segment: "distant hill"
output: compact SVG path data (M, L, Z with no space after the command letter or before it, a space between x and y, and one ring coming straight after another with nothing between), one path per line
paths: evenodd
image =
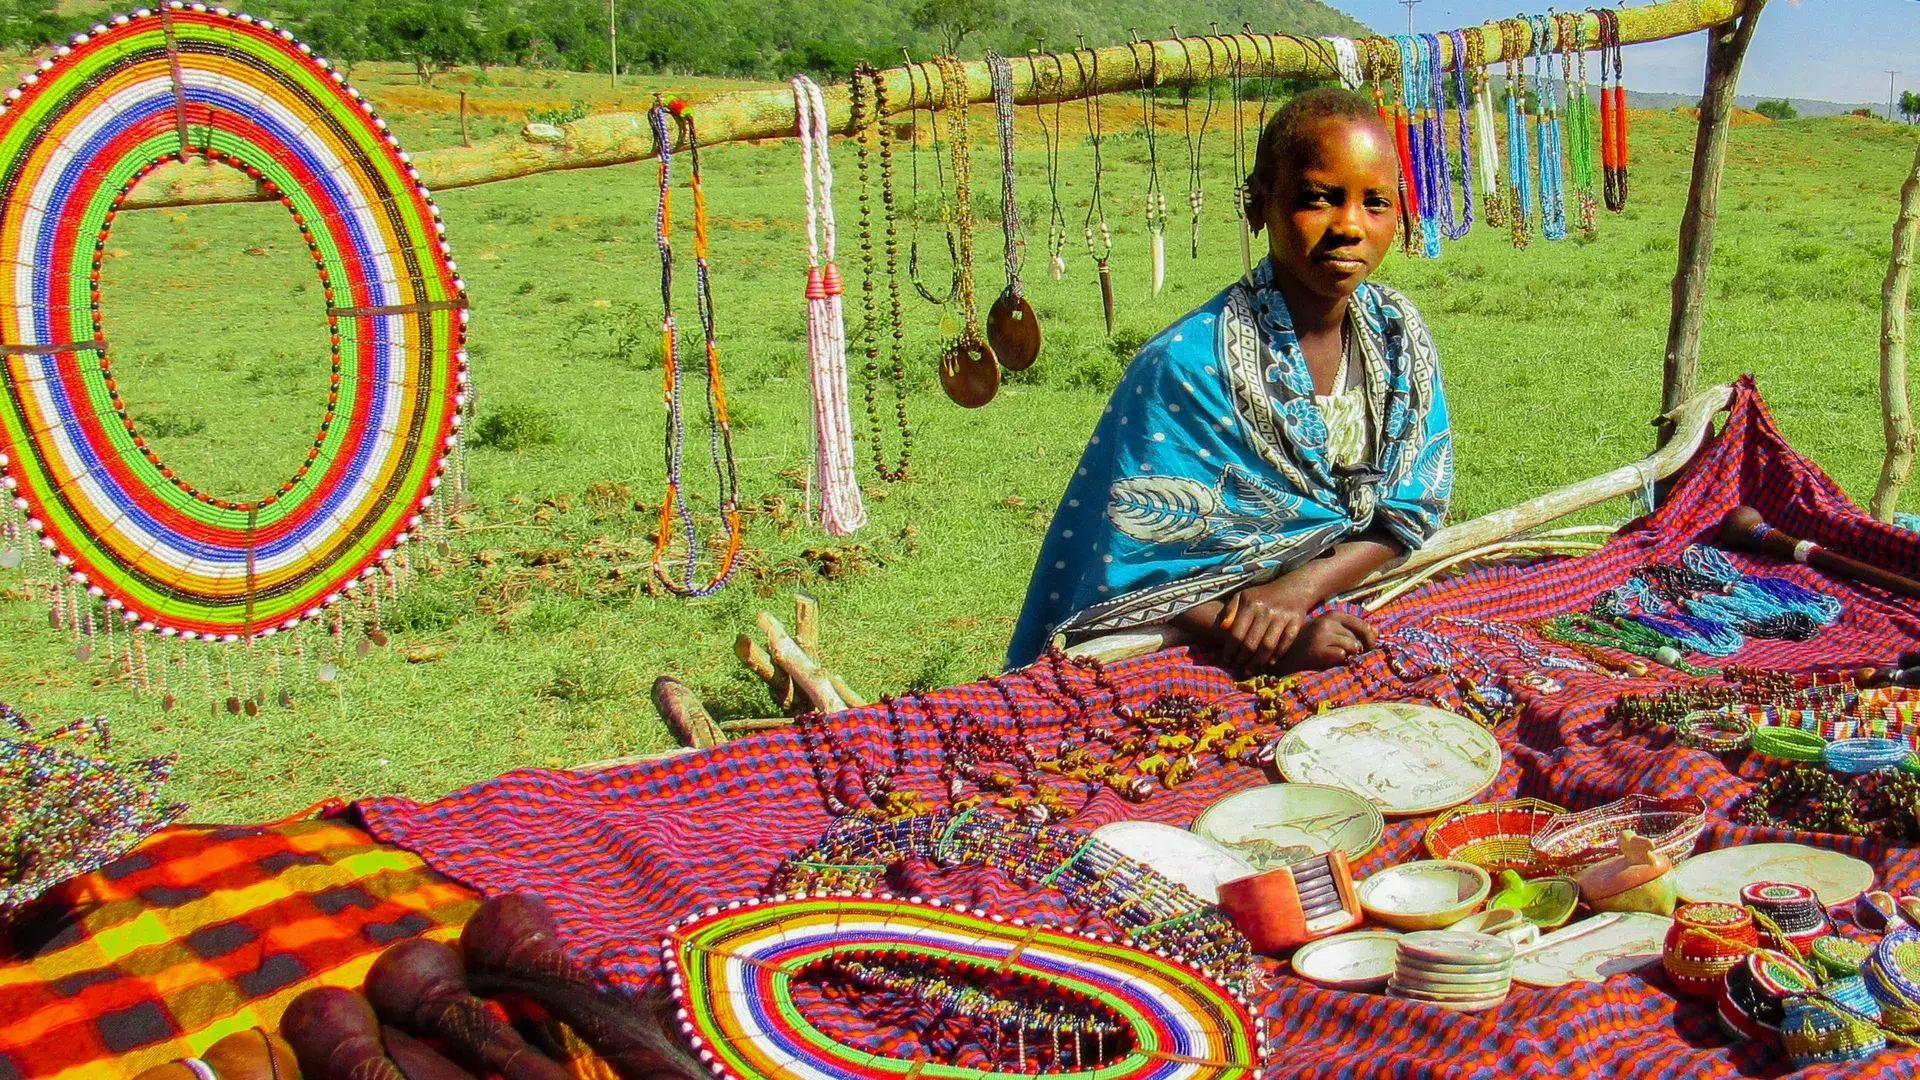
M1885 103L1838 103L1822 100L1787 98L1799 115L1813 117L1845 114L1859 108L1869 108L1877 115L1885 116L1886 110ZM1693 108L1699 106L1699 95L1667 93L1645 93L1628 89L1629 107L1648 109L1669 109L1679 106ZM1778 100L1765 95L1738 95L1734 102L1739 107L1751 109L1761 100Z

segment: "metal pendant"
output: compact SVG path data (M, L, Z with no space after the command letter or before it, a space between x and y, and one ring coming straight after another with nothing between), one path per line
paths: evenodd
M940 376L943 389L954 402L966 408L978 408L990 402L997 393L1000 382L999 367L989 346L968 330L941 355Z
M1105 259L1098 262L1098 271L1107 333L1111 336L1114 326L1114 301L1110 265Z
M986 324L987 343L998 363L1010 371L1024 370L1033 364L1041 348L1041 329L1036 315L1028 301L1010 286L1002 292L989 311Z

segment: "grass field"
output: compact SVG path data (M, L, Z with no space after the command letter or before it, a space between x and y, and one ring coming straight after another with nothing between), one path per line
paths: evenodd
M659 671L684 677L723 715L766 714L766 693L733 660L731 642L763 606L785 616L797 586L824 602L823 659L865 694L964 680L996 667L1049 516L1096 413L1135 346L1238 274L1228 131L1217 119L1205 142L1207 198L1200 259L1188 258L1184 218L1169 231L1168 288L1151 299L1139 215L1147 154L1132 104L1107 106L1106 189L1116 235L1117 333L1103 333L1096 279L1078 238L1092 168L1079 111L1069 107L1061 192L1073 238L1066 278L1052 281L1036 255L1027 282L1047 336L1040 362L978 412L948 404L933 374L946 314L909 299L915 453L911 481L867 486L870 526L837 542L802 521L799 486L809 450L799 158L790 140L707 152L715 289L749 525L746 568L720 596L689 602L652 594L645 569L662 486L653 164L555 174L439 195L475 309L471 335L481 441L468 456L475 505L455 537L453 559L388 613L393 644L253 720L186 707L167 714L80 664L15 579L0 584L0 696L49 724L79 713L108 713L127 752L182 754L172 789L203 820L266 819L324 797L400 792L426 798L523 764L563 766L669 744L645 693ZM1440 343L1459 448L1455 518L1471 516L1634 458L1650 446L1677 233L1695 129L1685 115L1634 114L1631 206L1602 220L1597 240L1514 248L1487 228L1428 263L1393 256L1382 273L1421 305ZM1876 398L1878 291L1913 133L1886 123L1843 116L1735 128L1703 351L1707 380L1753 371L1788 435L1859 498L1872 489L1881 440ZM126 213L116 225L102 291L123 392L166 458L201 485L239 494L279 483L317 421L326 378L318 293L297 233L277 206L242 206ZM445 76L429 91L399 71L366 67L355 75L413 150L457 142L457 89L471 90L475 138L516 129L527 106L642 107L662 83L627 79L617 96L588 75L496 75L488 87ZM998 182L987 109L976 113L981 307L1000 289ZM1025 113L1019 162L1022 209L1031 223L1046 220L1041 150ZM853 154L837 147L842 268L858 283ZM1173 112L1157 146L1170 204L1185 209L1186 149ZM694 330L688 271L680 317Z

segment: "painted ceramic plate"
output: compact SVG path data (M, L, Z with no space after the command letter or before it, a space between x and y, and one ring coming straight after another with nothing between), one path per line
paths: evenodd
M1357 931L1328 937L1304 945L1292 956L1291 965L1296 973L1326 988L1357 991L1376 991L1383 988L1395 969L1397 934L1377 931Z
M1206 903L1218 904L1218 884L1255 873L1257 868L1241 857L1206 838L1173 826L1147 821L1120 821L1094 830L1093 837L1184 886Z
M1674 920L1641 911L1595 916L1554 931L1519 953L1513 965L1513 981L1536 987L1556 987L1578 981L1601 982L1610 976L1660 964L1664 940Z
M1363 880L1357 888L1357 898L1367 915L1389 926L1405 930L1426 930L1452 925L1474 912L1489 894L1491 883L1486 871L1469 863L1436 860L1413 862L1385 869Z
M1408 703L1379 703L1334 709L1305 720L1290 730L1277 744L1276 761L1287 781L1322 784L1354 792L1374 803L1384 814L1405 816L1435 812L1470 800L1493 782L1501 765L1501 752L1491 733L1472 719L1423 705Z
M1317 784L1285 783L1250 789L1225 797L1210 806L1195 820L1192 831L1230 851L1262 871L1339 848L1351 864L1378 845L1384 829L1382 814L1374 804L1346 789Z
M1674 868L1674 883L1680 899L1689 902L1715 901L1737 905L1741 904L1740 889L1749 884L1762 881L1787 882L1812 888L1825 906L1850 902L1874 884L1874 871L1870 864L1838 852L1792 843L1764 843L1720 849L1692 856Z

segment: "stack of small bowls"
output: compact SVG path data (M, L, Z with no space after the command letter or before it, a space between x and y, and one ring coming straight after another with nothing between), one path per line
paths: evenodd
M1461 1012L1479 1012L1498 1008L1509 995L1515 949L1509 941L1494 935L1461 931L1421 931L1402 936L1397 943L1394 973L1387 985L1387 995Z

